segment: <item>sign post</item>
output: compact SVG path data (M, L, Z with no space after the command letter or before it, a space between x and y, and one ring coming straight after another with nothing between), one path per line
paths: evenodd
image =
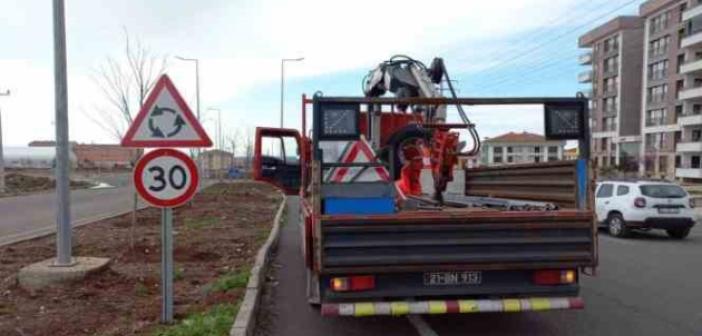
M139 195L151 205L162 208L161 227L161 275L162 307L161 322L168 324L173 323L173 276L174 272L173 249L173 208L182 205L191 199L198 189L199 177L196 163L185 153L168 147L210 147L212 142L176 89L167 75L163 75L155 85L142 108L122 140L122 147L159 148L144 155L135 165L133 175L134 185Z

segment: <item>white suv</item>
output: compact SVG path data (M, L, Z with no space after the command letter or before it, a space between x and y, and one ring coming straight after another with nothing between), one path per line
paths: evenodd
M677 239L684 239L689 234L690 230L695 223L695 215L691 201L686 191L676 184L663 181L637 180L606 180L598 183L596 191L596 213L598 222L602 225L606 225L610 234L617 237L626 237L631 229L648 230L653 229L664 229L670 237Z

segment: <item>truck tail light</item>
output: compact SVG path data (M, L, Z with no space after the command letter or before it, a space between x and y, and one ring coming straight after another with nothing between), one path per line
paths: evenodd
M645 208L646 204L646 202L645 198L639 197L637 197L634 201L634 206L638 208Z
M336 292L357 291L369 290L375 288L375 277L371 275L366 275L362 276L335 277L331 279L331 289Z
M540 270L533 273L533 282L538 285L551 285L570 284L574 283L576 279L576 275L575 270Z

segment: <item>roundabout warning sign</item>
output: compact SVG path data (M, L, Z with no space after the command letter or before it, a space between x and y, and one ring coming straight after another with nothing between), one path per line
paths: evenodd
M157 82L149 94L146 101L122 140L122 147L210 147L213 143L181 96L168 76L164 74Z

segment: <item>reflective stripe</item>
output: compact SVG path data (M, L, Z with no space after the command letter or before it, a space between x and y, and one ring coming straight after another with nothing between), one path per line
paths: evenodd
M406 302L392 302L391 305L391 314L394 315L405 315L409 314L409 304Z
M531 299L530 300L531 308L536 311L547 310L551 309L550 303L548 299L540 298L533 298Z
M504 299L503 302L504 311L507 312L517 312L521 310L520 300L516 299Z
M406 302L402 301L390 302L367 302L332 304L323 304L321 308L322 316L358 316L385 315L430 314L465 313L539 311L559 309L582 309L584 305L583 300L577 296L569 298L509 298L498 300L478 300L420 301Z
M447 313L447 309L446 302L442 301L430 301L429 304L429 313L432 314L445 314Z
M373 303L356 303L355 306L355 316L369 316L376 315L376 313L375 308Z
M478 305L476 301L470 300L459 300L459 307L460 313L466 313L477 312L478 310Z

